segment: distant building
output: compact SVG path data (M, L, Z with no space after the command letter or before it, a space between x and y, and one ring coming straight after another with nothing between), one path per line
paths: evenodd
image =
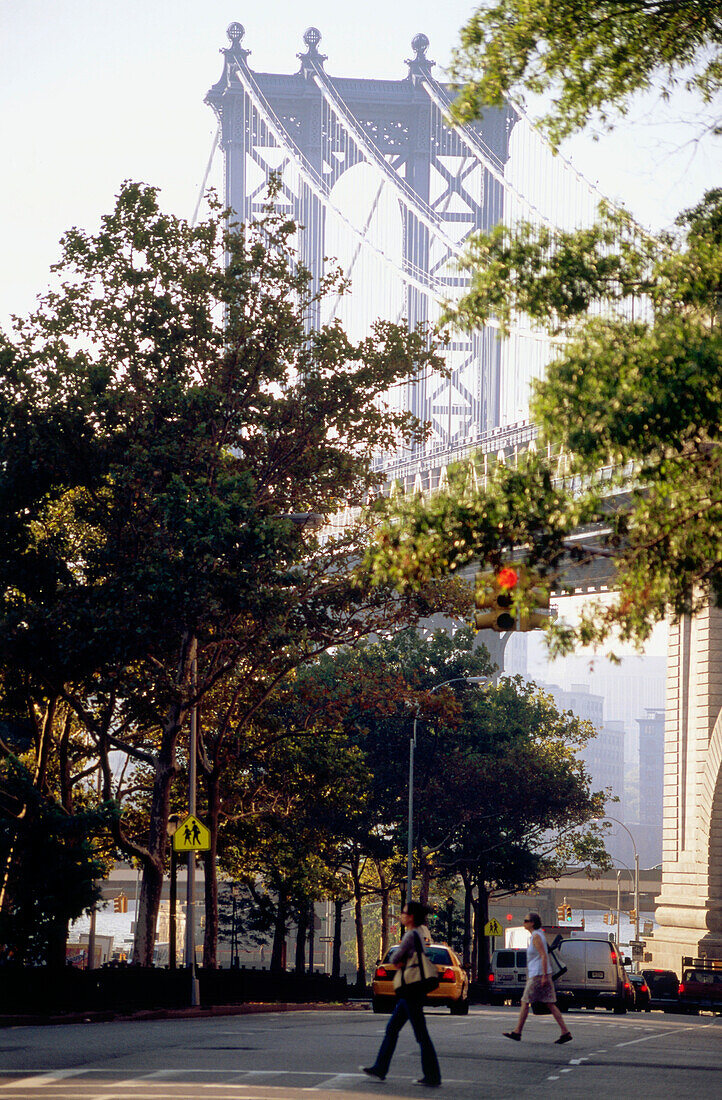
M597 730L597 736L591 740L580 754L590 774L593 790L611 790L611 794L622 800L624 795L624 745L625 731L624 724L618 721L604 722L604 698L591 692L587 684L573 683L570 691L553 684L539 684L541 688L553 697L560 711L570 711L578 718L589 721ZM610 807L611 814L615 812L613 803Z
M646 867L658 866L662 859L662 814L663 796L665 711L661 708L647 708L645 717L637 719L639 734L638 769L639 794L637 820L631 827L638 849L641 866Z

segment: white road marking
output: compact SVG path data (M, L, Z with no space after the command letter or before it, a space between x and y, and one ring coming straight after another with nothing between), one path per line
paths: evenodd
M587 1057L578 1057L580 1058L571 1059L569 1065L579 1065L586 1061L590 1059Z
M559 1080L559 1077L554 1075L547 1077L547 1081L548 1080L554 1081Z
M87 1071L81 1069L69 1069L65 1070L54 1070L42 1072L34 1076L21 1079L23 1080L6 1083L0 1087L5 1089L12 1088L20 1088L24 1089L40 1087L55 1083L59 1080L81 1075Z
M688 1031L688 1027L675 1028L675 1029L660 1031L652 1035L646 1036L642 1038L621 1043L615 1044L617 1048L647 1041L658 1038L665 1038L673 1033ZM712 1025L704 1025L706 1028Z
M558 1072L563 1073L568 1073L572 1072L572 1068L563 1068Z

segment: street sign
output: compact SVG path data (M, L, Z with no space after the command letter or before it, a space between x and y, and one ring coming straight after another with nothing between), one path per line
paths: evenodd
M504 932L502 925L496 918L491 918L485 926L484 931L485 936L490 937L495 937L502 936Z
M210 850L210 831L195 815L190 815L182 821L173 835L173 849L178 852L199 851Z

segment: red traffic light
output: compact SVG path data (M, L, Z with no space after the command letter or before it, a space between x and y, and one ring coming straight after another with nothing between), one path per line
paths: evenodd
M506 566L499 570L496 576L497 581L500 587L506 589L514 588L517 584L519 579L517 571L510 567Z

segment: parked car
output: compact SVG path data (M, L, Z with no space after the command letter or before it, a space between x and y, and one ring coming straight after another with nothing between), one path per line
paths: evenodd
M497 949L492 954L488 978L489 1003L500 1005L509 1000L516 1003L520 1000L526 981L526 949Z
M566 970L555 983L558 1002L562 1008L573 1004L591 1008L602 1006L621 1014L626 1013L633 996L624 965L628 961L621 956L615 944L605 939L590 939L575 938L563 939L559 936L553 945L556 958Z
M683 969L682 979L679 984L678 993L680 1011L696 1015L700 1009L704 1009L722 1013L722 969L700 966Z
M661 1009L666 1012L674 1012L678 1010L678 998L679 978L675 972L662 969L644 969L642 973L649 987L650 993L650 1009Z
M651 1011L650 1000L650 989L642 973L629 973L628 978L631 985L633 993L633 1011Z
M432 1006L437 1005L448 1006L452 1015L467 1015L469 1010L469 980L459 958L448 944L432 944L426 946L426 951L431 960L436 966L439 973L439 986L427 995L425 1003ZM390 949L376 967L372 984L372 1008L375 1013L392 1012L396 1000L393 985L394 975L398 968L389 961L396 948Z

